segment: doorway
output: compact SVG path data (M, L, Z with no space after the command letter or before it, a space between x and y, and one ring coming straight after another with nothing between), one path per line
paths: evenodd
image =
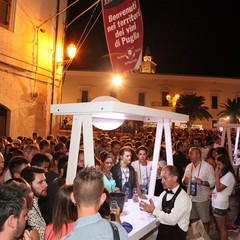
M7 136L7 121L8 109L1 105L0 106L0 136Z

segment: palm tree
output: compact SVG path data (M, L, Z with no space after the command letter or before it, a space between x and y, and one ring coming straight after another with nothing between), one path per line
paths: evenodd
M218 116L223 117L227 117L227 115L230 119L229 120L230 123L239 123L240 111L240 101L236 101L238 100L235 98L232 100L228 98L227 99L225 102L226 103L221 104L221 108L224 109L218 113Z
M203 106L205 102L205 97L201 96L196 96L196 94L192 94L188 95L180 95L180 97L176 105L176 112L184 114L189 115L189 120L187 124L188 128L191 128L195 120L199 119L200 120L208 120L212 117L210 113L208 111L209 108L207 106Z

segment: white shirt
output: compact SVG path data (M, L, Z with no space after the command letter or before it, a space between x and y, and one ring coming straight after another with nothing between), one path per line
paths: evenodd
M141 184L149 186L150 179L152 168L152 162L147 160L147 165L145 166L141 165L139 161L139 160L132 162L131 165L134 169L136 173L137 171L138 180L139 184Z
M206 160L207 155L209 150L207 149L209 148L201 148L201 156L202 160Z
M197 185L197 195L195 196L190 196L193 202L203 202L208 200L208 197L209 189L214 187L215 185L215 179L214 170L212 166L213 165L211 165L205 161L201 161L195 168L193 164L193 163L188 164L185 170L185 172L183 178L188 177L190 178L190 181L188 185L188 192L189 194L190 182L195 178L199 178L203 181L207 181L209 183L210 187L205 186L201 185Z
M214 208L223 209L228 209L229 205L229 197L231 194L235 184L235 180L234 176L231 172L227 172L225 175L220 178L220 183L221 183L227 187L223 190L219 192L217 192L216 186L214 189L212 193L212 205Z
M192 207L192 202L190 198L186 192L182 189L179 194L175 200L174 207L169 214L164 212L162 209L162 201L163 197L166 193L164 190L160 195L158 199L156 208L154 209L153 213L162 224L173 226L177 224L182 230L186 232L189 228L190 214ZM169 201L174 195L172 194L167 194L167 201ZM175 187L177 188L172 189L172 190L175 194L179 186Z

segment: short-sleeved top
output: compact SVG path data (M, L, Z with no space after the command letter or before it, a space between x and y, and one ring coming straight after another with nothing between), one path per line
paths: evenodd
M212 193L212 205L214 208L223 209L228 209L229 205L229 197L231 194L233 190L235 184L235 180L234 176L231 172L227 172L225 175L220 178L220 183L221 183L226 186L226 188L220 192L217 192L216 186L214 189Z
M72 231L65 237L61 239L64 240L77 240L81 239L94 240L112 240L113 238L113 231L111 226L109 222L105 219L103 219L99 213L93 215L81 218L78 219L75 224ZM120 240L125 240L129 239L128 235L126 231L119 223L115 222L114 223L117 227L119 232Z
M209 183L210 187L211 188L215 186L215 179L214 170L212 166L213 165L211 165L205 161L200 161L200 162L195 168L193 164L193 163L188 164L185 170L185 172L183 178L188 177L192 180L195 178L199 178L203 181L207 181ZM190 196L193 202L203 202L208 200L209 187L201 185L197 185L197 195L195 196ZM189 191L190 182L188 185L188 193Z

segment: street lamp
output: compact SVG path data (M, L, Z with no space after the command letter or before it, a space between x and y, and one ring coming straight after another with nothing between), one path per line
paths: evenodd
M115 75L112 80L112 84L116 87L116 93L114 97L117 97L117 95L119 99L120 97L120 92L122 89L122 84L123 80L121 76L119 75Z
M71 60L75 57L77 48L76 48L75 44L72 43L68 45L70 46L67 47L68 56Z
M65 59L62 61L56 63L56 66L57 70L60 66L64 66L63 67L67 64L68 64L72 61L76 54L77 49L75 45L75 44L72 43L68 45L67 49L68 57L70 59Z
M119 75L115 75L117 76L114 76L112 81L114 85L118 87L119 86L122 84L122 79Z
M180 97L180 95L178 94L174 94L176 95L172 96L168 94L166 97L167 101L172 104L172 108L171 111L174 112L175 112L176 108L176 104ZM172 128L174 132L175 126L175 122L172 122Z
M175 111L176 104L180 97L180 95L178 94L174 94L176 95L172 96L168 94L166 97L167 101L172 104L173 111L174 109Z

